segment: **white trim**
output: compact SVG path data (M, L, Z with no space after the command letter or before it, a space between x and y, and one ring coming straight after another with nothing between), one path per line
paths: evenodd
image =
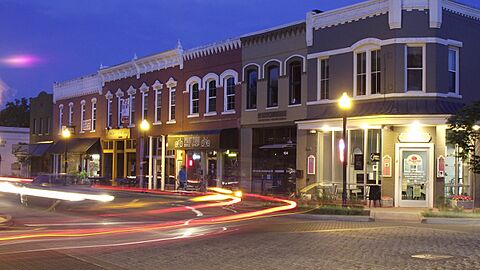
M394 38L385 40L381 40L376 38L368 38L360 40L348 47L326 51L308 54L306 59L313 59L321 57L325 57L352 52L358 49L366 44L374 44L381 47L384 46L396 44L412 44L416 43L425 44L431 43L444 45L447 46L463 47L463 42L455 40L438 38L434 37L414 37L410 38Z
M105 94L105 98L108 99L112 99L113 97L113 93L112 95L111 91L109 91Z
M168 118L169 120L165 123L169 124L176 123L176 121L174 117L172 120L172 107L175 107L175 118L176 116L176 107L177 101L176 103L177 98L176 93L176 88L169 87L169 94L168 105L169 103L168 111L169 113ZM175 93L175 106L172 106L172 93Z
M153 89L155 90L159 90L163 89L163 84L158 80L156 80L152 86Z
M190 91L190 86L195 83L198 83L199 85L199 90L202 89L202 79L200 77L196 76L191 76L186 82L185 89L184 93L189 93Z
M72 126L73 122L73 112L74 114L73 107L74 106L73 102L70 102L68 105L69 109L68 107L68 126Z
M96 98L92 98L91 103L91 128L90 132L94 132L96 131L97 117L95 116L94 118L94 111L96 115L97 114L97 100Z
M371 82L372 74L372 60L371 56L373 51L381 51L381 47L376 45L368 44L363 45L365 46L358 47L358 49L353 52L353 96L355 97L368 96L372 95L372 80ZM357 69L358 63L357 58L358 54L363 54L361 53L365 53L366 61L366 67L365 74L366 82L365 95L358 95L357 92ZM381 70L380 73L381 75Z
M216 116L217 114L217 112L215 111L211 112L204 113L204 116Z
M289 56L284 62L284 74L287 74L287 62L291 59L295 57L298 57L302 59L302 69L305 74L306 70L306 57L302 55L296 54Z
M170 120L165 123L167 124L175 124L176 122L176 120Z
M219 82L219 76L217 74L213 73L207 73L202 79L203 85L203 89L207 89L207 83L212 80L214 80L216 82L216 86L218 87L220 83Z
M84 114L86 114L85 101L86 100L83 100L79 103L81 103L80 118L80 133L86 132L83 129L83 123L85 119L84 118Z
M224 41L214 43L190 49L184 52L183 56L184 60L192 60L196 58L207 56L232 50L241 48L241 42L239 38L235 38L233 39L228 39Z
M194 113L196 114L191 114L187 115L187 118L195 118L199 117L199 113Z
M146 91L141 92L142 94L142 120L145 120L146 119L145 114L145 99L149 100L148 99L148 90ZM147 105L147 112L148 110L148 103Z
M135 105L134 103L135 95L130 93L132 93L132 91L130 91L128 97L129 101L129 127L135 124L135 119L133 119L132 114L137 111L135 107L135 112L133 109Z
M329 61L329 57L320 57L318 58L317 59L317 94L316 101L323 101L327 99L321 99L321 93L322 73L322 69L321 62L324 60L328 60L328 65L330 65ZM330 71L327 79L330 84ZM307 102L307 106L308 104L310 102ZM329 92L329 89L326 90ZM331 94L329 93L328 93L329 95Z
M275 107L267 107L264 109L269 110L275 110L280 108L277 106L273 106Z
M157 114L158 104L159 106L158 99L158 94L162 95L162 91L160 89L162 88L155 88L154 93L155 91L155 98L154 119L154 123L161 123L159 116L160 116L161 119L161 112L160 113L160 115ZM161 99L160 101L160 111L161 111Z
M451 46L451 47L448 48L448 52L450 51L454 51L455 53L455 58L456 64L455 62L456 67L455 74L455 93L456 95L460 95L460 62L459 60L460 56L459 49L460 48ZM448 57L447 63L448 66L449 66L449 58ZM448 89L449 93L454 93L449 91L451 90L449 89ZM449 68L449 67L448 68L448 71L451 72ZM448 55L446 56L449 57Z
M235 85L238 84L238 72L232 69L227 69L221 74L219 78L220 86L221 87L225 86L224 85L225 80L229 78L229 77L233 77Z
M228 99L227 90L228 84L226 83L222 83L223 85L224 95L223 112L232 111L227 109L228 103ZM224 77L221 82L228 80L231 78L235 79L234 80L234 92L233 96L235 100L237 98L235 93L236 81L235 77L231 75ZM234 102L234 108L236 107L236 102ZM234 112L235 109L233 109Z
M232 110L228 111L224 111L220 113L223 115L237 114L236 113L236 111L235 110Z
M277 62L279 65L279 77L283 76L282 71L283 71L282 66L282 61L281 61L277 59L270 59L266 61L262 66L262 75L261 79L264 79L265 77L265 69L266 65L270 64L272 62Z
M86 101L85 100L81 100L80 104L83 105L87 104L86 103Z
M210 98L209 86L208 85L213 79L211 78L205 81L204 80L205 86L205 95L206 105L205 109L206 113L207 114L214 111L212 111L209 110L209 105L210 99L214 99L215 107L215 115L217 110L216 102L217 104L218 90L218 83L216 80L215 87L215 96L214 98Z
M257 69L257 78L261 73L262 69L260 65L256 63L250 62L252 63L249 63L243 66L242 71L242 82L245 82L246 69L250 67L251 66L255 66ZM258 79L260 79L259 77Z
M139 89L141 93L144 93L149 91L149 87L145 84L147 83L143 83L140 87Z
M163 123L161 122L155 122L151 124L155 126L157 125L161 125Z
M200 88L201 84L199 82L195 81L187 85L189 89L188 91L189 97L189 113L190 115L194 115L199 113L200 105ZM193 90L190 89L196 84L198 88L198 96L196 100L194 100L198 102L198 105L197 112L193 112Z
M248 112L254 112L258 110L256 109L246 109L243 111Z
M165 83L168 89L169 88L173 88L177 87L178 82L172 77L170 77L168 81Z
M130 86L127 90L127 94L130 95L134 95L136 94L136 90L131 84Z
M422 92L426 93L426 74L427 76L426 69L427 69L426 64L427 63L426 58L426 44L420 44L417 43L413 44L406 44L404 48L404 89L405 93L410 92L420 92L416 90L409 90L408 87L408 63L407 59L408 55L408 48L411 47L421 47L422 49Z
M292 108L297 107L301 107L302 106L301 102L300 104L292 104L287 106L287 107Z
M112 114L112 121L113 119L113 115L112 108L113 102L112 98L108 99L107 100L107 117L106 121L107 125L107 128L111 128L112 126L112 124L110 120L110 114Z
M395 143L395 189L394 187L395 195L395 206L398 207L426 207L433 208L433 201L434 193L433 193L435 182L436 177L434 165L436 159L434 153L434 143ZM400 205L400 199L399 192L401 196L400 184L401 184L399 179L400 175L400 149L404 149L408 150L418 148L422 148L428 151L429 161L429 167L426 184L428 189L428 194L426 194L426 205L420 205L414 202L406 202L401 206Z
M115 95L117 98L122 98L124 96L124 92L119 88L116 92Z

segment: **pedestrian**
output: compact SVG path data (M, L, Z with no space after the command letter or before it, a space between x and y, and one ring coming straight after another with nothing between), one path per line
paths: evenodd
M180 170L178 175L179 181L179 189L183 189L186 190L187 184L187 177L186 173L185 166L182 166Z

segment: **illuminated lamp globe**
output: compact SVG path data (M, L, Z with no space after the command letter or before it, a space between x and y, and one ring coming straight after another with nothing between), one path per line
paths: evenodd
M338 104L340 108L345 110L350 109L352 104L351 99L346 92L344 92L338 102Z
M69 129L67 128L65 128L62 132L62 137L66 139L71 137L71 133Z
M150 129L150 125L148 121L145 119L143 120L142 121L140 125L140 129L143 131L148 131Z

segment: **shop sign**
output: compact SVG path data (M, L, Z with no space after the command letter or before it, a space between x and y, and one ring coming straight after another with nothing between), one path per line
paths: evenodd
M392 158L389 155L385 155L383 158L382 165L382 176L385 177L392 177L392 170L391 166L392 162Z
M219 133L214 135L172 135L168 136L168 147L176 149L219 149Z
M286 120L287 118L287 111L275 111L273 112L268 112L258 113L257 117L258 121L267 121Z
M311 175L315 174L316 161L316 157L313 155L309 155L307 159L307 174Z
M121 122L128 125L130 123L129 120L130 115L129 106L129 100L128 98L124 98L121 103Z
M370 156L370 160L373 162L379 162L380 160L380 153L371 153Z
M83 131L87 131L91 130L91 119L86 119L88 120L83 120L81 130Z
M123 128L119 129L110 129L106 131L106 139L109 140L118 140L129 139L130 137L130 129L126 128Z
M431 137L429 133L423 132L409 132L405 133L401 133L398 138L399 142L404 143L427 143L431 141Z
M445 157L441 155L437 158L437 176L438 178L442 178L445 177Z

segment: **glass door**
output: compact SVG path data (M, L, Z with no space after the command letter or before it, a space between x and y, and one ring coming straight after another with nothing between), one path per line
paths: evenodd
M400 207L429 207L431 205L431 191L433 179L433 163L431 162L432 156L432 147L400 147L398 150L399 171L398 178L397 194Z

